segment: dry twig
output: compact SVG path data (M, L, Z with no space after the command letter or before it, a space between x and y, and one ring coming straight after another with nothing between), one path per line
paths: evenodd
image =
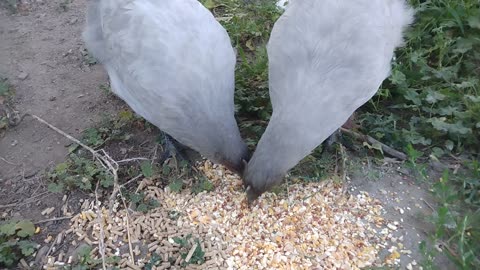
M72 218L74 216L65 216L63 217L59 217L47 219L34 222L35 225L52 221L59 221Z
M105 248L104 237L105 239L105 234L103 226L103 213L101 205L99 200L98 193L99 182L98 181L96 186L95 193L95 203L97 210L97 220L99 228L100 234L100 236L98 240L98 249L101 256L102 262L102 269L104 270L108 269L106 267Z
M129 250L130 255L131 263L135 264L135 259L134 255L133 250L131 239L130 221L130 217L127 205L126 204L125 200L121 191L121 190L119 191L121 198L122 202L126 210L126 214L127 238L128 242Z
M57 244L58 239L62 238L64 233L65 233L65 230L63 230L54 238L56 239L53 239L52 243L47 253L46 252L45 258L49 258L48 257L51 253L52 252L55 245L56 244Z
M13 207L22 206L27 204L32 203L37 200L35 200L35 199L41 196L45 195L45 197L50 195L52 194L47 191L46 191L31 197L32 198L30 198L23 202L15 203L4 205L0 205L0 209Z
M131 158L118 161L117 160L117 164L124 163L126 163L136 161L147 161L151 159L140 157L136 158Z
M400 151L396 150L391 147L384 144L375 139L370 136L358 133L354 131L343 128L339 128L342 132L352 136L353 137L358 140L362 140L370 144L377 144L381 146L383 152L384 152L389 155L399 159L402 160L406 160L408 156L404 153Z
M436 211L432 205L422 198L421 201L422 199L422 203L423 201L433 212L437 212Z
M3 157L0 156L0 160L1 160L10 165L15 166L19 166L22 164L17 164L7 160Z
M100 164L112 174L113 178L114 185L114 189L112 194L110 198L110 212L113 205L113 201L120 188L118 182L118 163L114 160L102 149L97 151L90 147L84 144L77 139L56 127L49 123L43 119L33 114L26 114L21 118L20 123L26 116L30 116L62 135L68 139L76 143L82 147L90 152L96 160L98 160Z

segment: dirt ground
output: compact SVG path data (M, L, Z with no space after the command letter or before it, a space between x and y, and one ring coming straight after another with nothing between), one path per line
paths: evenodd
M102 113L113 114L126 105L120 101L106 95L99 89L100 85L107 83L107 76L100 65L89 66L84 55L84 48L81 38L86 4L86 0L32 0L28 5L19 7L19 14L12 14L4 5L0 10L0 75L8 78L15 88L15 108L22 114L28 112L39 116L64 131L76 137L85 129L100 121ZM39 221L49 218L39 214L42 210L48 207L61 205L63 195L48 193L45 181L41 176L44 171L65 159L69 141L32 118L26 118L19 126L9 129L0 140L0 201L2 218L19 217ZM433 203L427 190L417 185L412 177L399 174L395 165L390 165L375 171L379 175L372 180L368 175L371 168L363 164L349 182L349 187L353 193L360 191L366 191L383 202L387 212L385 217L398 227L397 233L404 236L405 250L411 250L412 254L402 254L402 268L413 261L420 262L423 258L418 249L418 243L426 238L430 228L425 220L433 212L428 206ZM64 220L40 223L44 233L37 237L44 253L47 246L42 239L48 235L54 235L69 222ZM69 194L69 200L75 202L89 194ZM59 206L51 216L61 216ZM74 202L71 210L76 211Z

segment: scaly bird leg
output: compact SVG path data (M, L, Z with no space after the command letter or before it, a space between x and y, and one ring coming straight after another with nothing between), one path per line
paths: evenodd
M173 138L165 132L161 131L161 135L162 134L164 138L165 150L164 152L159 159L160 164L162 164L169 158L174 158L176 162L178 157L182 160L188 161L181 152L181 149L185 148L184 146L179 143Z
M340 130L338 129L323 142L322 143L322 149L320 153L322 156L326 153L324 152L331 152L333 149L333 145L336 143L342 143L339 141L341 141L339 137L340 137Z

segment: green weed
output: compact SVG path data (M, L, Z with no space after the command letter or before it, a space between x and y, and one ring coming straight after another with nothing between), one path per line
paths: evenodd
M465 193L465 189L459 188L451 177L450 173L446 170L441 178L433 186L434 193L440 204L432 217L432 222L435 226L435 232L432 236L432 242L443 248L444 252L455 265L459 269L475 269L480 263L480 211L478 207L479 201L471 201L471 194ZM433 248L428 249L428 243L423 243L422 249L429 253L425 261L429 262L428 258L434 257L437 251ZM475 173L469 176L454 177L460 179L466 178L473 179L477 182L480 180Z
M92 258L91 253L93 249L93 248L87 245L80 249L76 255L77 255L78 263L77 263L70 269L75 270L84 270L101 268L102 263L102 259L96 259ZM112 256L114 257L109 257L105 258L106 263L110 264L114 264L120 262L120 258L116 256ZM119 269L117 268L112 268L115 269Z
M69 9L69 7L71 3L74 0L64 0L59 4L59 8L58 8L60 12L67 12Z
M214 190L214 186L212 182L211 182L205 177L201 176L199 177L198 177L194 183L191 188L192 193L194 194L198 194L205 191L208 192L210 192Z
M183 189L184 185L183 180L178 178L171 181L168 186L171 191L174 192L178 193Z
M10 12L14 14L18 12L18 7L17 0L0 0L0 6L3 6L7 8Z
M36 249L36 244L28 240L35 232L35 227L32 222L25 220L12 220L0 224L0 266L8 267L12 267L21 259L32 255Z
M9 106L10 108L14 94L14 92L13 87L8 83L7 79L0 77L0 132L7 129L9 121L8 123L7 112Z
M162 261L162 260L161 256L155 253L155 254L152 255L150 259L145 265L145 270L152 270L154 266L155 266L161 263Z
M84 63L89 66L92 66L97 64L98 63L96 58L94 57L86 50L86 49L82 51L83 59Z
M145 126L145 120L144 120L130 110L122 110L114 117L104 115L101 122L98 127L94 128L89 128L84 131L82 137L82 142L89 146L93 148L97 148L103 146L106 142L111 141L127 141L133 136L129 131L129 129L132 125Z
M480 124L479 62L480 58L480 11L479 2L475 0L429 0L425 1L411 0L412 5L417 9L416 22L407 34L405 47L399 50L393 65L392 75L385 82L379 92L363 110L369 112L362 116L362 125L369 134L399 148L404 148L409 142L430 151L434 146L447 151L465 151L474 152L479 148Z
M235 95L235 103L237 115L241 120L240 125L242 132L247 134L247 143L252 146L254 145L263 132L270 117L271 113L271 106L268 93L268 60L266 50L266 45L273 25L282 12L276 7L274 0L259 1L259 3L246 3L246 1L224 0L209 0L202 1L207 8L211 9L216 16L227 31L237 52L236 86Z
M180 237L174 237L173 239L175 243L180 245L181 249L180 251L180 255L183 259L182 264L181 262L183 268L184 267L190 264L197 264L199 265L204 263L205 261L205 253L202 249L200 244L200 240L198 239L193 240L191 234L190 234L182 238ZM189 261L187 263L185 260L190 250L190 248L191 250L195 244L197 246L196 247Z
M155 200L150 198L146 198L145 194L143 192L137 193L131 193L125 192L123 193L127 195L127 199L132 205L133 209L134 209L139 212L147 213L147 212L160 206L159 202Z
M51 181L48 186L48 189L53 192L63 192L65 189L70 190L77 188L86 191L92 191L98 181L102 187L107 188L113 186L113 176L100 164L94 160L81 157L75 154L71 154L66 162L58 164L48 175L48 177Z
M419 158L421 158L423 154L423 153L417 150L410 144L409 144L406 149L407 150L408 160L407 166L409 166L414 173L415 174L422 180L427 180L428 176L426 167L423 163L419 163Z

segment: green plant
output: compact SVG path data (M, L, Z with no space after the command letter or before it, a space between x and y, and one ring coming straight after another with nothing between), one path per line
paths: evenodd
M1 0L0 2L0 6L4 6L12 13L17 13L18 9L17 0Z
M271 113L271 106L268 93L268 60L266 50L266 45L273 25L282 12L275 5L276 1L272 0L262 1L253 1L249 3L246 1L224 0L207 0L203 2L206 7L212 10L214 14L221 18L220 22L226 29L237 52L237 59L235 100L237 116L241 119L240 126L243 132L248 134L246 142L253 146L263 132Z
M59 11L64 12L68 11L69 7L69 6L73 0L63 0L59 5Z
M290 173L293 178L300 179L306 182L317 182L326 177L330 173L334 171L335 163L335 158L331 155L326 154L322 155L320 148L316 148L312 154L306 157L296 166L292 169Z
M464 201L465 204L471 205L475 207L480 207L480 162L477 160L472 160L474 161L467 162L466 165L470 174L460 178L457 184L461 185Z
M145 264L144 269L147 270L152 270L154 265L155 266L158 265L162 260L162 259L157 253L153 254L148 262L148 263Z
M156 168L152 163L148 161L143 161L140 166L142 174L146 177L152 177L157 169Z
M13 220L0 224L0 266L10 267L16 264L21 258L30 256L34 253L36 248L36 244L28 240L35 232L35 227L33 223L29 221L25 220Z
M416 150L412 145L413 144L409 144L406 149L407 150L408 160L408 165L412 170L415 174L421 178L421 180L426 180L428 177L426 167L424 164L418 162L418 159L424 154L421 152Z
M13 87L8 83L7 79L5 79L0 76L0 131L7 128L8 126L8 120L7 115L8 107L11 106L11 102L14 95Z
M168 216L171 220L176 221L174 220L178 220L178 219L181 215L181 213L177 211L173 210L172 210L168 212Z
M178 178L176 178L168 184L169 189L173 192L180 192L183 188L184 184L182 179Z
M146 213L151 210L160 206L159 202L150 198L148 200L143 192L137 193L132 193L124 192L124 194L127 194L127 198L130 203L131 203L133 208L140 212Z
M478 207L478 201L472 201L470 193L465 193L465 188L456 184L462 179L471 177L479 180L477 172L473 172L471 176L457 176L457 180L452 179L449 171L447 169L438 181L433 186L433 192L440 203L435 212L430 219L435 226L434 234L432 236L432 242L442 247L450 260L455 264L458 269L473 269L480 264L480 211ZM427 243L425 241L420 247L426 256L423 264L432 268L434 258L438 252Z
M102 138L102 134L100 133L98 129L94 128L88 128L83 132L82 141L84 143L89 146L94 147L98 147L104 144L105 140Z
M94 160L81 157L76 154L72 153L67 161L59 164L47 175L51 182L48 186L49 190L53 192L61 192L65 189L79 188L82 190L91 191L98 181L102 187L107 188L113 186L113 176L102 166L98 162Z
M97 59L86 50L85 49L82 53L83 57L83 62L88 65L91 66L96 65L97 63Z
M175 243L180 245L181 249L180 254L183 260L182 264L182 268L188 265L189 264L203 264L205 261L205 252L202 250L199 238L194 240L193 241L191 233L183 238L179 237L174 237L173 239ZM195 245L196 245L195 249L189 261L187 263L185 260L187 257L189 252L194 246Z
M77 254L78 263L71 268L73 270L81 270L96 269L102 265L102 259L96 259L92 258L91 253L93 249L91 246L86 245L82 247L81 247ZM105 258L106 263L110 264L114 264L120 262L120 258L116 256L112 256L114 257L109 257Z
M197 194L198 194L205 191L208 192L209 192L213 191L215 187L214 187L213 183L209 181L206 177L205 177L202 176L198 177L194 183L191 188L192 193Z
M7 79L3 78L0 77L0 96L5 98L11 94L11 90L10 86L7 81Z
M111 89L108 85L102 84L100 85L99 86L99 90L101 90L104 94L109 95L113 95L113 93Z
M101 122L98 126L93 128L89 128L84 131L82 135L82 142L89 146L93 148L97 148L103 146L106 142L111 141L126 141L130 139L132 135L130 134L129 129L132 125L145 126L145 120L144 120L136 115L130 110L122 110L114 117L104 115Z
M430 0L424 1L412 0L411 3L417 10L416 20L412 28L408 31L405 46L399 50L393 64L392 75L384 83L380 91L363 110L370 112L361 116L362 125L369 134L394 146L402 148L409 143L428 149L438 147L448 151L478 150L478 138L480 134L480 107L479 78L480 70L478 66L480 59L480 8L477 0Z

